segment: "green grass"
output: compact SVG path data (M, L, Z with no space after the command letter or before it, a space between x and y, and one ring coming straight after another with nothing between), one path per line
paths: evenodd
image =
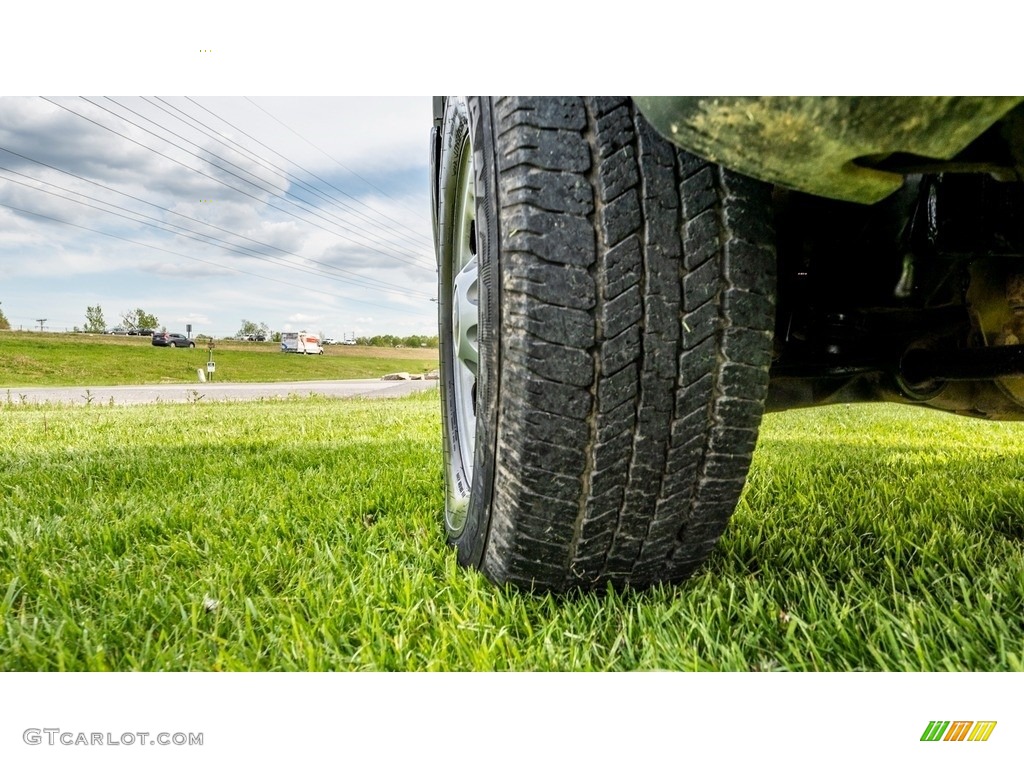
M87 385L93 386L195 382L198 368L204 369L210 353L201 342L195 349L176 349L152 346L150 337L142 337L16 332L0 332L0 387L62 386ZM329 346L321 357L281 353L279 343L217 342L214 352L217 382L251 382L375 378L394 372L424 373L437 368L437 349L390 349L367 347Z
M891 406L845 406L768 416L746 495L708 566L682 586L555 599L491 585L477 573L459 568L441 533L442 496L437 394L429 393L398 401L295 400L179 406L0 406L0 668L7 670L482 670L1024 670L1024 425L984 423Z

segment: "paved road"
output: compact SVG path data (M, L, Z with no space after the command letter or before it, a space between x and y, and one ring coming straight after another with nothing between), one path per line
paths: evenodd
M244 401L265 398L282 398L292 395L305 396L316 394L342 398L360 397L375 398L394 398L436 387L437 381L383 381L377 379L349 380L261 383L210 383L121 386L26 388L0 388L0 396L17 403L22 402L39 403L43 402L84 404L90 402L97 404L140 404L158 402L189 402L201 396L203 401L226 400Z

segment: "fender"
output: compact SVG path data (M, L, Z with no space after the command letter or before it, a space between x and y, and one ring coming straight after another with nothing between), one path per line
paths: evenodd
M874 203L896 191L902 184L904 175L868 166L893 153L905 153L923 159L950 160L1024 99L1017 97L633 97L646 119L668 140L690 152L754 178L820 196L860 203Z

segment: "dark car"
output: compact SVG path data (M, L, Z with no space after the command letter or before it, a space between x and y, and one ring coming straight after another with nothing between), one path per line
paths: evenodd
M886 401L992 419L1024 419L1024 102L1019 97L819 98L448 97L435 99L431 152L432 210L437 261L447 536L462 564L480 568L493 580L555 591L680 581L709 555L740 498L763 412L823 404Z
M153 346L187 347L192 348L196 346L194 341L182 334L178 333L156 332L153 334L151 342Z

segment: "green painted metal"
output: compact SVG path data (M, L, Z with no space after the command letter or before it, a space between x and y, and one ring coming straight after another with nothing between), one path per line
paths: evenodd
M689 151L747 175L804 192L853 202L872 203L888 196L902 185L902 175L860 166L854 161L901 152L945 161L952 158L1016 105L1024 101L1024 97L633 97L645 116L662 135Z

